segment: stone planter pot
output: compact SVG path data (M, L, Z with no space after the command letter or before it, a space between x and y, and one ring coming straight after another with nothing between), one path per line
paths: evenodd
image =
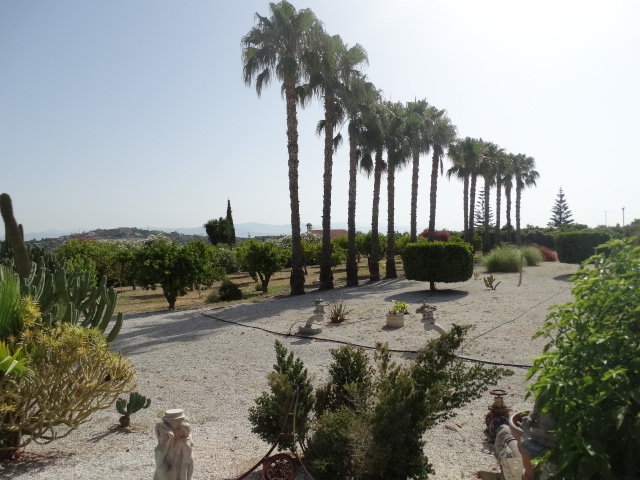
M535 472L536 471L531 464L531 459L522 448L522 438L525 433L520 426L523 418L523 412L516 412L509 419L509 425L512 434L517 442L517 446L522 458L523 467L522 480L532 480Z
M404 319L405 315L403 314L394 314L388 313L387 312L386 317L387 326L396 328L399 327L403 327L404 325Z

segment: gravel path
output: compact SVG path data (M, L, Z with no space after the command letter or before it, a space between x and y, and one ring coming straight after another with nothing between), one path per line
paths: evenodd
M124 351L137 370L137 391L152 399L151 407L132 416L132 433L124 433L114 427L120 417L113 407L95 414L91 421L69 436L47 445L29 445L19 461L0 464L0 477L10 479L108 480L151 479L155 468L153 453L156 444L153 429L165 409L183 408L191 421L195 462L194 479L233 479L260 459L270 447L251 433L247 410L267 386L266 376L275 361L274 340L279 339L305 362L314 383L324 383L331 360L329 350L338 346L337 341L373 347L377 341L388 341L391 349L414 352L437 334L425 331L417 313L409 315L402 329L385 328L385 314L393 300L402 300L412 305L412 312L422 299L437 306L436 319L445 329L454 323L475 325L460 356L514 365L530 365L533 357L540 353L545 340L530 340L532 335L543 323L549 307L572 299L568 277L577 267L555 262L525 269L522 286L518 287L518 274L495 274L501 283L495 291L487 290L482 279L447 285L449 289L432 296L427 284L401 278L353 288L340 288L320 294L329 303L343 301L352 312L348 321L340 325L324 324L322 333L313 338L298 338L287 334L296 332L312 313L311 303L319 294L310 294L230 307L148 314L128 315L113 348ZM436 470L435 479L473 479L479 470L496 471L498 467L484 433L484 417L492 400L488 390L483 397L459 410L454 422L462 426L456 431L440 424L427 433L426 453ZM513 367L515 374L497 386L509 392L506 402L516 410L528 409L532 405L524 399L526 369ZM412 358L415 354L405 353L397 355ZM256 472L249 479L261 478Z

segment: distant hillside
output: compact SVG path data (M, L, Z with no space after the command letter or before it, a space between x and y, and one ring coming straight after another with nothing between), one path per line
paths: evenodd
M157 235L161 234L172 239L175 239L178 244L185 244L191 241L202 239L207 241L207 238L201 235L191 235L175 232L166 232L159 230L146 230L137 228L122 227L111 229L98 229L80 233L69 234L53 238L45 238L29 240L24 243L33 244L39 244L50 250L54 250L68 240L82 238L103 241L141 241L153 235Z

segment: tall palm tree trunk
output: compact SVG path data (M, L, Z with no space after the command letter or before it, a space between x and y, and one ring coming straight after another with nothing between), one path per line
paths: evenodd
M397 273L395 263L395 251L394 218L395 206L394 208L395 185L395 166L390 157L387 166L387 183L388 205L387 247L386 258L386 270L385 279L397 278Z
M520 215L521 193L522 189L520 185L517 185L516 188L515 214L516 218L516 245L521 246L521 235L520 228L521 230L520 221Z
M334 117L332 109L333 100L329 95L325 99L325 120L324 131L325 135L324 150L323 201L322 230L323 228L322 241L322 249L320 265L320 279L319 289L324 290L333 289L333 276L331 262L331 253L332 248L330 235L331 221L331 193L332 181L333 149Z
M431 178L430 193L430 204L429 227L429 232L428 237L429 241L433 241L435 237L436 205L437 193L438 167L440 162L439 155L434 151L432 158Z
M412 186L411 197L411 211L410 242L416 242L417 232L417 204L418 190L419 168L419 161L420 151L414 151L413 154Z
M483 251L487 252L491 249L490 238L489 224L490 204L490 189L489 182L485 177L484 182L484 219L483 224L484 228L483 243Z
M469 242L469 176L468 174L464 176L463 187L463 200L464 204L463 208L464 212L464 240Z
M372 216L371 245L371 255L369 261L370 282L380 281L380 276L379 266L380 258L379 233L379 212L380 200L381 178L383 169L382 148L376 149L374 172L374 188L373 193Z
M511 193L512 187L509 185L505 185L506 209L507 234L507 242L511 242L511 231L512 227L511 216Z
M358 271L356 245L356 230L355 225L356 203L356 193L357 171L358 158L356 141L355 136L350 134L349 139L349 175L348 198L348 252L346 268L346 273L347 277L346 282L347 286L354 286L358 285Z
M291 209L292 241L292 251L290 285L291 291L291 295L299 295L305 293L304 288L305 279L303 267L303 259L301 241L298 184L298 167L299 163L298 156L298 123L297 119L295 85L294 82L286 81L284 84L286 103L287 127L287 145L288 153L289 185Z
M470 184L469 201L469 217L468 221L469 229L469 242L473 244L474 236L475 202L476 190L477 178L477 174L473 173L471 176Z
M500 219L501 211L501 196L502 182L499 174L496 180L496 216L495 239L495 245L498 246L501 244Z

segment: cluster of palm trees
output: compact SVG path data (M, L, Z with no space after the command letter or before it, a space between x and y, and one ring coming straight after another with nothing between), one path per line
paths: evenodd
M360 69L368 63L366 51L358 44L349 48L338 35L329 35L311 9L298 10L286 0L271 4L269 17L256 14L256 25L242 38L243 78L247 85L254 83L258 95L275 78L280 82L286 105L290 202L291 206L292 243L291 295L304 294L304 273L301 243L298 186L298 135L297 105L304 107L314 97L324 106L324 118L318 124L317 133L324 136L324 174L323 178L322 253L320 263L320 289L333 289L330 234L332 169L334 151L342 143L341 126L347 124L349 151L348 232L347 285L358 285L355 222L357 173L359 168L374 180L371 232L372 246L369 269L371 282L380 280L379 263L378 219L382 176L386 171L388 207L386 278L397 278L395 264L394 221L395 171L412 164L411 221L411 240L415 242L417 233L417 200L420 157L432 152L429 227L430 241L435 233L438 170L443 173L443 157L447 151L454 164L447 174L463 178L465 187L465 238L473 238L473 212L477 175L485 178L485 199L488 206L488 189L495 183L499 193L504 185L507 198L507 220L510 225L510 191L512 183L516 181L516 216L518 233L520 193L523 187L534 184L537 177L533 159L523 155L511 156L495 145L469 138L457 140L457 130L445 111L432 106L425 100L415 100L406 104L384 100L381 93Z

